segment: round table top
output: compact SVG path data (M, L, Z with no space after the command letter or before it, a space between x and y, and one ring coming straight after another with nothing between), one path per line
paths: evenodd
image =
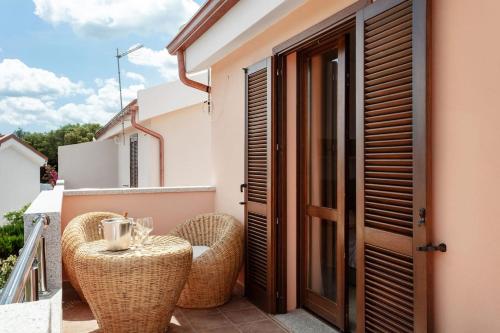
M181 238L169 235L162 236L151 236L152 244L142 246L120 251L110 251L106 250L106 240L101 240L85 243L80 246L76 254L78 256L83 256L89 258L100 258L105 260L106 258L114 260L118 259L152 257L175 255L183 253L187 254L192 253L192 249L191 245L188 241Z

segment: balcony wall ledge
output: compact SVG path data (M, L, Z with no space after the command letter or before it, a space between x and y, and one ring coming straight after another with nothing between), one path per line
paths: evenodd
M150 187L128 188L86 188L78 189L64 190L64 196L84 196L107 195L139 194L156 193L190 192L216 192L216 186L177 186L175 187Z

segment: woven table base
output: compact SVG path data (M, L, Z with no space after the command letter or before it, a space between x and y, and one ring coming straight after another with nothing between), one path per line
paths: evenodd
M175 306L190 270L192 259L192 249L190 243L182 239L171 236L155 236L152 245L148 245L141 249L112 252L105 250L105 242L101 240L84 244L78 249L75 255L75 267L79 283L91 309L94 314L101 329L105 332L164 332L168 327Z

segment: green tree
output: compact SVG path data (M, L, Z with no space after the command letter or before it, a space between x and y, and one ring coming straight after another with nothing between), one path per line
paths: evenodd
M48 157L48 164L56 168L57 170L58 152L58 147L66 145L88 142L92 141L97 130L101 128L101 125L93 123L87 124L73 124L65 125L55 130L47 132L27 132L19 129L14 133L19 137L31 145L36 149Z
M18 210L6 213L4 216L8 223L0 227L0 260L6 259L11 255L17 255L19 251L22 247L24 243L24 225L23 216L29 205L29 203Z

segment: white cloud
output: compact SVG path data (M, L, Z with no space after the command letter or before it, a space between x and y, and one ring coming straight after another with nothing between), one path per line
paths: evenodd
M28 66L18 59L4 59L0 64L0 95L9 96L68 96L78 94L86 94L90 92L82 86L81 82L76 83L63 76L58 76L52 72L45 70Z
M146 80L144 76L138 73L132 72L126 72L126 77L130 79L141 83L145 83Z
M149 48L143 47L127 56L129 61L134 64L142 66L146 66L156 68L165 79L169 80L173 80L177 78L177 60L175 56L170 55L166 49L156 51ZM133 48L135 45L130 47Z
M31 97L8 97L0 100L0 122L15 126L23 126L35 122L40 125L46 126L52 122L50 118L43 116L49 114L51 102L44 102L40 99Z
M111 117L119 111L120 107L119 99L118 84L115 79L108 79L104 80L95 80L98 88L81 103L67 103L57 107L55 100L44 100L40 98L21 96L11 96L0 99L0 123L4 123L16 127L21 127L36 124L36 127L45 130L53 129L64 124L73 123L77 123L96 122L102 124L106 123ZM123 96L125 105L137 96L137 91L144 88L143 84L129 86L123 89Z
M113 78L107 79L96 79L94 88L90 88L81 83L74 83L67 77L59 76L45 69L33 68L26 65L18 59L4 59L0 64L0 123L6 124L12 127L29 127L44 130L54 129L64 124L94 122L103 124L120 110L120 104L117 80ZM136 83L123 88L124 106L136 97L138 90L144 89L144 77L137 73L127 72L127 76L134 79ZM77 102L68 102L68 98L79 101Z
M102 124L106 123L110 118L120 110L120 106L118 84L115 79L108 79L106 80L98 80L98 88L97 92L87 97L84 103L69 103L62 106L56 111L64 118L60 120L62 123L89 122L96 122ZM136 98L138 90L144 89L144 85L138 84L126 87L122 90L124 106L128 104L132 100Z
M109 36L126 35L133 33L141 34L162 33L172 34L195 13L199 6L195 1L191 0L66 0L33 0L35 5L35 14L44 20L53 24L69 24L76 32L86 35L100 38Z

